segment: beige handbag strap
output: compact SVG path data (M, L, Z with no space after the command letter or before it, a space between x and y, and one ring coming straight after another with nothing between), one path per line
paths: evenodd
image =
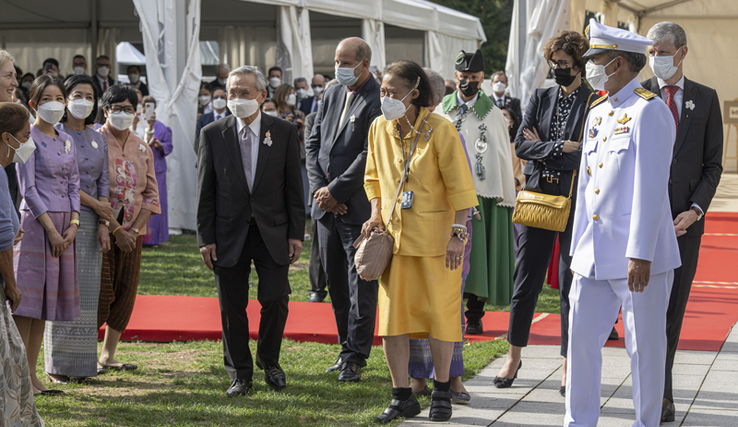
M404 171L397 190L385 227L385 233L388 228L394 211L397 203L397 200L402 190L403 184L409 173L409 164L419 139L423 124L429 115L428 113L421 122L421 128L416 134L415 140L410 148L407 162L404 166ZM402 136L400 132L400 139Z

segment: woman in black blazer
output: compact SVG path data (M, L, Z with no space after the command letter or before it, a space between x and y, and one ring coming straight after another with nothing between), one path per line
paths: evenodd
M584 63L582 56L588 48L588 40L578 32L565 31L547 42L543 53L555 75L557 86L546 89L537 89L531 97L515 140L516 155L527 162L524 171L527 189L547 194L568 196L581 158L580 140L587 107L596 97L581 80ZM514 278L514 291L512 299L508 335L510 349L505 364L493 381L496 388L506 388L511 386L520 366L521 350L527 345L536 303L547 273L547 267L558 235L561 247L560 266L561 336L561 355L566 358L568 342L568 317L569 307L568 294L572 279L569 267L571 260L569 253L575 204L573 200L566 230L561 234L555 231L518 225L519 234L517 242L518 248ZM566 377L566 359L564 359L562 386Z

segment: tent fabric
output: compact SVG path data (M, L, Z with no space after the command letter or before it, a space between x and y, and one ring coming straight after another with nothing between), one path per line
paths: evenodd
M470 39L465 39L437 33L429 30L426 35L426 62L430 68L440 73L446 79L454 79L455 71L455 65L454 60L461 50L472 52L478 48L477 41Z
M299 9L293 6L280 6L277 21L279 40L277 51L276 65L283 69L283 82L292 82L293 77L313 76L313 64L311 47L311 39L309 13L304 7Z
M109 57L111 66L111 70L118 70L118 66L116 54L117 46L120 42L121 31L119 28L111 27L106 28L98 28L98 37L97 50L95 58L102 55L105 55ZM88 70L90 74L94 73L94 69L95 59L91 57L88 61Z
M137 49L133 45L128 42L122 42L117 45L116 50L116 59L118 63L125 64L130 64L143 65L146 63L146 59L144 55Z
M167 159L167 186L169 209L169 227L175 228L195 229L196 199L196 157L191 147L197 113L197 98L201 77L199 38L200 28L200 0L133 0L138 14L141 18L141 31L143 36L150 93L157 101L157 119L172 128L174 149ZM181 42L185 50L178 49Z
M384 22L372 19L364 19L362 22L362 37L371 48L372 54L370 65L376 66L378 69L382 70L386 67L385 39Z
M234 67L246 64L277 64L276 54L277 50L276 37L272 31L267 31L262 27L243 27L224 27L219 29L218 34L218 47L220 59L220 63L225 63Z

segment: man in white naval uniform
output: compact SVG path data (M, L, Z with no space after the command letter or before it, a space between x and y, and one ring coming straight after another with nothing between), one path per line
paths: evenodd
M642 36L623 30L605 26L591 19L589 28L590 50L584 55L590 60L586 65L588 82L597 90L607 90L609 95L591 109L586 123L571 250L574 279L570 293L571 302L568 359L570 365L566 388L566 415L564 425L568 427L596 426L599 418L602 359L601 350L622 307L627 352L630 357L636 421L632 426L655 427L660 423L667 339L665 317L673 279L673 270L681 264L668 198L668 184L672 151L676 135L670 110L658 96L642 88L636 76L646 63L646 48L654 42Z

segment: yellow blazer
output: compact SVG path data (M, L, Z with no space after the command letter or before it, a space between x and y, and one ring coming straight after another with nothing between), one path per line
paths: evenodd
M414 191L413 208L404 210L400 206L400 194L388 230L395 240L393 253L406 256L425 256L432 257L445 255L455 217L455 212L477 206L478 200L464 149L454 125L442 116L431 113L422 131L426 131L429 123L432 128L431 135L428 141L421 135L410 163L409 179L401 191ZM369 200L380 197L382 201L382 215L385 225L392 205L393 199L403 174L403 150L396 129L396 121L387 121L380 115L371 125L368 138L368 151L364 186ZM405 159L416 133L411 132L403 139ZM421 106L415 126L417 131L428 111Z

